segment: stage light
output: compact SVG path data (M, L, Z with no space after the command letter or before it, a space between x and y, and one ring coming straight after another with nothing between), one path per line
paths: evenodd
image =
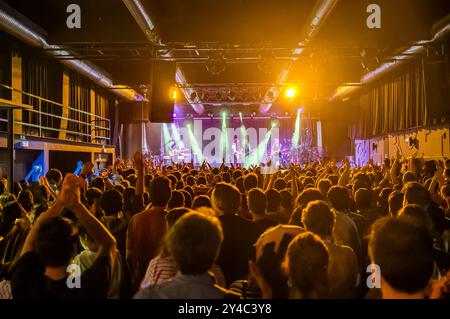
M187 124L188 134L190 142L194 156L196 156L198 161L196 162L203 162L204 158L203 157L202 150L198 143L196 138L195 137L193 131L192 133L192 128L191 124Z
M301 123L301 114L302 110L300 107L297 111L294 131L292 139L292 149L296 149L298 147L300 139Z
M220 144L223 156L224 158L226 155L226 150L228 149L228 145L227 126L227 114L224 110L222 113L221 111L222 120L221 135Z
M296 86L288 86L287 88L286 86L284 93L286 98L290 99L291 100L295 99L298 96L299 92L299 88Z
M177 116L177 114L175 113L173 113L173 118L176 118Z
M177 87L173 86L171 88L170 86L169 92L169 96L171 100L176 101L178 97L178 91Z
M180 133L177 126L176 127L175 123L172 123L171 126L172 130L172 134L176 144L179 149L184 149L185 147L180 135Z
M272 118L271 123L272 128L280 127L280 122L278 118Z
M266 134L264 138L258 145L254 151L250 154L249 164L252 165L258 165L264 158L267 153L267 147L269 143L272 133L272 129L270 129Z
M163 123L163 133L164 149L164 153L167 154L169 153L169 145L173 140L169 131L168 127L166 123Z

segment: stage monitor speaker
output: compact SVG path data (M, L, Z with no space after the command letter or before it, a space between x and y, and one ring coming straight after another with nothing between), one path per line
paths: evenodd
M129 124L144 123L149 121L149 102L131 101L125 101L119 104L120 122L124 124Z
M175 62L159 61L155 61L153 66L152 85L150 104L150 122L155 123L173 123L174 101L170 99L169 92L170 88L176 83L175 75L176 71L176 66Z
M441 118L450 116L450 109L448 106L450 103L449 67L444 56L439 57L429 57L425 58L424 63L425 90L426 94L426 102L430 124L440 124Z

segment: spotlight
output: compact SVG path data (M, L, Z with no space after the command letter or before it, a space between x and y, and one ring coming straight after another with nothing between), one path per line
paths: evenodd
M284 93L286 98L290 100L292 100L294 99L298 96L299 92L299 88L296 86L288 86L287 88L286 86Z
M174 101L176 101L178 96L178 91L177 87L173 86L171 88L170 86L169 93L169 98Z
M184 122L184 126L188 128L189 129L193 127L193 124L194 122L192 118L186 118Z
M271 120L271 124L272 128L279 128L280 126L280 119L279 121L278 117L274 116L272 116Z
M177 114L175 113L173 113L173 118L176 118L177 116Z

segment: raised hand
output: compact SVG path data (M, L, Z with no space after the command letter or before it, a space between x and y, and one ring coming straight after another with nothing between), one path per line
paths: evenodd
M64 179L60 193L58 199L63 205L65 207L73 211L81 205L81 200L80 196L81 190L84 186L84 181L79 177L73 174L68 174Z
M85 162L87 163L84 163L81 169L80 175L85 178L87 178L94 174L94 164L90 162Z
M436 178L438 180L443 180L444 178L443 172L443 168L438 164L436 166L436 170L434 174L434 178Z

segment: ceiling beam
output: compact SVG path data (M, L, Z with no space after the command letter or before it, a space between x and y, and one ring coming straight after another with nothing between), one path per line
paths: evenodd
M302 31L301 36L302 40L298 43L299 47L293 50L293 55L298 57L302 54L306 45L315 37L326 20L328 18L338 2L338 0L318 0ZM279 86L283 84L287 79L288 76L294 65L292 62L282 70L275 83ZM261 104L259 111L262 113L266 113L272 108L272 103ZM275 96L278 97L283 89L281 88L275 88ZM270 91L268 91L265 98L266 98Z
M161 42L157 34L155 24L154 24L144 6L140 0L122 0L125 5L151 44L156 45L161 45ZM191 89L181 89L185 97L188 102L192 107L197 114L201 114L205 111L204 107L201 103L201 101L196 102L191 100L191 95L194 91ZM176 76L176 81L182 86L186 86L187 82L185 77L179 65L177 65ZM167 57L171 57L171 53L169 51L166 55Z

